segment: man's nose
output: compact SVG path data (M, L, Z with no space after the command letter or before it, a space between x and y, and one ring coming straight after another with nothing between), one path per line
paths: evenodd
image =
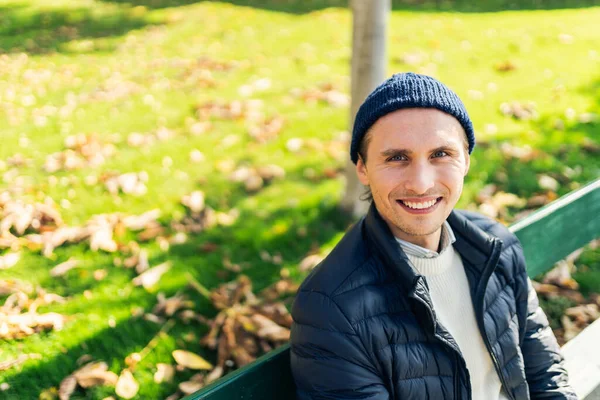
M406 172L407 174L405 182L405 189L418 195L424 194L434 187L435 183L435 172L432 166L425 162L415 162Z

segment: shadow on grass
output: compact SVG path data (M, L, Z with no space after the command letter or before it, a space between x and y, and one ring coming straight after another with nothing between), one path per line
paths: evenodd
M598 5L596 0L489 0L477 2L470 0L392 0L392 9L419 12L445 11L454 12L493 12L511 10L525 10L583 8ZM221 2L273 11L297 14L302 14L333 7L348 8L348 0L215 0ZM112 2L136 5L142 5L149 8L157 8L174 7L207 1L205 0L101 0Z
M91 356L93 361L104 361L108 364L109 368L118 374L125 365L121 364L126 357L133 352L141 350L154 336L160 329L159 325L140 318L131 318L120 323L113 328L106 328L84 342L65 349L55 357L42 359L35 366L27 367L33 362L25 363L21 372L5 380L10 385L10 389L5 395L10 396L0 398L27 399L38 398L37 393L52 386L57 387L63 379L79 367L75 361L85 355ZM85 395L81 391L70 398L103 398L114 393L114 388L99 387L87 391ZM165 397L176 388L165 384L160 393Z
M187 243L171 246L168 253L158 253L150 262L151 266L168 259L174 263L172 269L160 279L157 289L170 296L181 290L196 303L198 313L211 317L216 312L207 300L186 286L188 272L210 289L225 281L234 280L237 274L228 271L223 275L223 259L228 256L233 263L239 263L243 269L241 273L248 275L253 281L255 293L279 279L281 265L261 259L259 252L264 251L272 254L281 253L285 265L294 268L310 251L329 241L350 224L351 220L338 210L337 205L332 201L325 201L316 196L313 203L291 208L279 202L268 212L249 210L243 212L232 226L219 226L189 237ZM61 380L77 368L76 360L85 354L91 355L94 360L105 360L111 370L118 373L125 367L124 360L126 356L143 348L161 327L142 319L133 317L112 328L103 329L84 342L73 344L56 357L24 363L22 371L15 371L3 380L11 386L10 394L36 394L44 389L59 385ZM198 340L208 328L197 323L192 326L178 322L170 332L171 345L159 346L146 358L145 374L151 376L156 362L169 362L171 358L170 351L175 348L186 348L214 360L215 355L199 346ZM110 300L98 299L103 303L94 308L102 315L102 310L127 309L141 306L149 313L155 303L156 293L148 293L140 288L133 288L130 293ZM92 288L89 277L74 285L80 290L89 289L107 292L100 288L107 285L121 287L130 286L126 270L112 271L112 282L102 281ZM159 389L151 388L144 394L143 386L139 394L143 398L163 398L177 389L174 385L161 385ZM103 398L112 394L115 389L97 388L73 398ZM228 192L234 207L249 196L239 187L234 187ZM217 244L213 251L204 253L201 249L207 243ZM68 309L76 313L85 312L85 308L74 305ZM57 283L48 278L41 286L55 287ZM31 340L53 341L43 336L60 334L52 332ZM196 335L193 341L184 342L184 337L190 334ZM259 198L259 203L271 200L269 196ZM305 234L296 234L301 227ZM66 279L63 284L70 285L70 280ZM68 323L63 333L70 329ZM261 191L255 196L263 196Z
M0 53L21 53L40 54L56 52L69 53L85 53L109 51L113 50L115 45L111 38L121 36L132 30L161 22L148 20L146 9L176 7L206 2L203 0L100 0L118 6L106 10L90 7L38 9L26 3L18 3L0 6ZM393 9L420 12L446 11L453 12L490 12L510 10L581 8L597 5L597 0L493 0L481 2L475 2L468 0L393 0ZM348 8L348 0L216 0L225 3L293 14L302 14L332 7ZM86 39L101 39L108 39L105 41L85 42Z
M115 8L100 11L83 7L71 8L35 9L29 5L23 4L0 6L0 53L16 53L25 52L31 54L42 54L56 52L71 53L85 53L107 51L114 49L114 45L109 39L123 35L132 30L141 28L150 24L144 10L137 9ZM88 39L101 39L108 39L103 43L86 43L74 44L69 42L79 41L84 42Z

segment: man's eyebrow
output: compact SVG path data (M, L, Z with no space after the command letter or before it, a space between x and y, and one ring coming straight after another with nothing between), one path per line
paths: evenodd
M412 151L405 149L400 149L390 148L382 151L380 154L383 157L387 157L395 155L408 155L412 154Z
M431 150L430 149L430 153L434 153L440 151L446 151L450 150L452 151L456 151L459 149L458 148L456 144L451 142L447 142Z
M384 150L379 154L383 157L387 157L397 155L410 155L414 152L408 149L396 148L389 148ZM440 145L434 148L429 150L429 153L434 153L438 151L454 150L455 152L458 148L454 142L445 142Z

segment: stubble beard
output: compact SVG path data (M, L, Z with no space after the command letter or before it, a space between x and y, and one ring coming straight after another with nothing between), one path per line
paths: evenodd
M403 198L392 193L384 202L379 192L373 191L373 200L376 204L381 203L386 205L385 209L386 213L384 218L399 231L408 236L420 237L424 237L435 234L442 226L447 218L441 218L436 214L440 212L439 208L431 215L404 215L405 213L396 202L395 198ZM442 197L442 202L447 202L449 198L449 193L442 193L440 197ZM439 204L439 206L447 206L447 204Z
M399 210L394 207L401 207L395 201L388 198L387 201L383 201L382 196L376 190L372 191L373 199L376 206L383 205L381 208L377 207L382 217L394 226L398 230L410 236L427 236L435 233L441 228L443 221L433 227L427 227L429 220L435 218L434 216L427 216L423 217L415 216L415 219L426 220L419 226L415 227L414 224L405 223L407 217L401 215Z
M433 234L439 230L444 222L439 223L435 222L433 226L429 226L432 224L428 220L435 217L416 217L417 221L416 220L415 224L406 223L405 218L395 213L394 214L394 225L397 229L410 236L428 236ZM418 221L420 220L427 220L425 221Z

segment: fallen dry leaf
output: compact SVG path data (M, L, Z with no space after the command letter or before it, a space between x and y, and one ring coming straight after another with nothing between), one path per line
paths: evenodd
M203 191L195 191L187 195L182 198L182 204L189 208L193 213L198 213L202 211L205 207L205 197Z
M105 187L112 195L118 195L120 191L125 194L131 194L135 196L141 196L147 193L147 188L145 183L148 179L147 173L143 172L137 173L132 172L110 177L105 180Z
M44 168L48 173L52 173L63 170L73 170L85 167L97 167L105 163L106 159L113 156L116 152L116 148L113 143L103 142L95 135L90 135L80 134L67 137L65 141L66 150L48 155L44 164Z
M517 69L517 67L512 61L508 60L503 62L502 62L495 65L495 70L501 72L508 72Z
M600 310L597 304L583 304L573 307L571 307L565 310L565 315L573 319L576 324L581 327L585 327L600 317Z
M256 324L257 330L256 334L258 337L267 339L273 341L285 341L289 340L290 330L286 328L282 327L270 319L260 314L255 314L250 317L252 321Z
M253 123L248 126L248 133L252 138L260 143L264 143L277 137L284 127L285 121L282 117L271 117L273 118L266 119L259 121Z
M42 358L41 354L35 353L30 353L28 354L22 354L20 355L15 359L0 362L0 371L3 371L23 363L30 359L40 359Z
M546 155L542 152L538 149L535 149L528 145L521 146L517 146L507 142L503 142L500 147L503 155L507 158L514 158L518 159L523 162L528 162Z
M290 92L293 96L301 98L308 103L322 102L337 108L347 107L350 103L350 98L347 94L337 91L331 83L324 83L318 87L309 89L305 91L302 91L298 89L294 89Z
M214 368L205 378L205 384L209 384L223 376L224 372L224 367L219 365Z
M261 178L267 182L276 179L281 179L285 177L285 170L281 167L277 165L273 164L269 164L267 165L256 167L256 171Z
M77 365L81 366L88 363L93 360L93 357L89 354L84 354L77 359L76 362Z
M268 301L274 301L285 295L295 295L299 287L300 286L289 279L281 279L260 292L260 297Z
M263 101L254 99L252 100L243 100L245 101L236 100L230 103L216 102L211 102L200 105L196 107L196 114L199 120L207 120L212 117L213 118L232 120L244 119L249 120L254 120L262 118L262 114L261 110L263 105Z
M7 269L12 267L16 265L20 259L20 252L11 252L1 256L0 257L0 269Z
M69 400L71 396L75 390L77 386L77 380L73 375L69 375L63 379L60 384L59 389L58 395L60 400Z
M108 365L104 362L93 362L85 365L72 374L76 379L80 387L87 388L102 385L114 386L117 382L118 376L113 372L108 370Z
M137 239L141 242L146 242L157 238L166 234L166 229L162 226L157 223L152 225L147 226L144 230L137 235Z
M558 190L560 186L559 182L555 179L548 175L543 174L538 177L538 184L540 188L553 191L554 192L558 191Z
M26 204L21 201L14 201L10 199L7 201L0 202L0 233L6 234L13 229L17 236L21 236L29 229L39 232L44 227L56 227L61 226L63 222L60 214L53 205L41 203Z
M249 193L255 192L261 189L262 188L264 183L262 178L260 176L256 175L250 175L244 182L244 186L247 192L251 192Z
M96 281L100 281L104 279L107 276L108 272L106 269L98 269L93 272L93 276Z
M577 326L567 315L563 315L561 318L561 322L564 330L564 340L567 342L572 339L580 333L582 329Z
M140 251L136 261L135 268L136 273L141 274L148 270L150 268L149 264L148 255L147 251L144 249L140 250Z
M0 312L0 339L16 339L31 335L39 331L52 329L57 330L61 330L66 320L66 317L57 313L35 314L36 313L19 314L13 315Z
M500 110L503 115L512 117L518 120L534 120L538 118L538 114L535 103L531 102L527 103L522 103L516 101L509 103L505 102L500 105Z
M149 289L153 286L160 280L161 276L169 270L171 266L171 262L167 261L149 269L133 279L134 286L142 286L146 289Z
M154 382L158 384L164 382L168 383L172 382L175 373L175 369L172 365L163 363L157 363L157 370L154 375Z
M543 283L539 283L535 281L532 280L532 284L537 294L541 296L545 296L558 294L560 291L559 287L553 284Z
M133 370L138 363L140 362L142 357L140 353L136 352L129 354L125 359L125 363L130 370Z
M286 147L290 152L295 153L296 153L301 150L304 145L304 141L300 138L290 138L286 143Z
M126 399L130 399L134 397L138 393L139 389L139 385L133 376L129 369L124 369L118 378L115 389L115 393L119 396Z
M144 319L151 322L158 324L163 324L165 321L165 319L150 313L146 313L145 315L144 313Z
M161 214L161 209L154 209L137 216L136 215L126 216L122 219L124 226L129 229L135 231L141 230L149 226L151 226L157 223L157 221Z
M526 206L527 202L525 199L520 198L514 194L501 191L496 192L497 188L495 185L486 185L483 189L477 196L477 201L481 203L479 206L479 211L485 215L494 218L503 218L507 216L507 207L516 208L522 208Z
M562 260L557 262L553 268L548 272L544 276L542 283L548 284L552 284L562 288L574 290L578 289L578 283L572 278L571 273L575 268L573 261L569 262L566 260Z
M31 164L31 160L26 158L22 154L18 153L16 153L6 159L6 163L8 166L20 168L21 167L27 166Z
M183 295L176 295L170 298L166 298L162 292L157 295L158 304L153 308L153 313L157 314L161 314L169 317L174 315L177 311L186 308L194 308L194 303L190 301Z
M57 265L53 268L50 271L50 275L53 277L58 277L63 275L70 270L78 266L79 262L79 261L72 258L70 258L70 259L64 262Z
M11 294L17 292L31 293L34 290L31 284L17 280L10 279L8 280L0 280L0 296L10 295Z
M209 370L213 368L212 364L211 364L203 358L196 354L188 351L182 350L175 350L172 354L177 364L190 369L199 370Z
M19 245L17 237L13 235L9 232L5 231L6 232L0 232L0 249L12 249L16 250L17 249ZM12 247L15 246L15 248Z
M204 386L202 382L192 381L183 381L185 382L181 382L178 386L179 390L185 394L185 395L189 395L199 390Z
M189 276L190 284L199 292L210 299L216 309L221 310L213 320L208 321L210 330L201 340L202 344L217 351L217 369L208 376L215 379L223 373L226 367L243 366L255 360L261 351L266 352L286 342L289 338L289 329L292 323L291 316L282 302L266 302L252 293L252 284L248 277L242 275L236 280L222 285L210 292ZM267 288L264 293L275 292L276 288ZM285 290L289 285L280 285L279 289ZM279 296L276 292L273 296Z
M195 149L190 152L190 161L194 163L200 163L204 161L205 161L205 157L203 153L196 149Z

